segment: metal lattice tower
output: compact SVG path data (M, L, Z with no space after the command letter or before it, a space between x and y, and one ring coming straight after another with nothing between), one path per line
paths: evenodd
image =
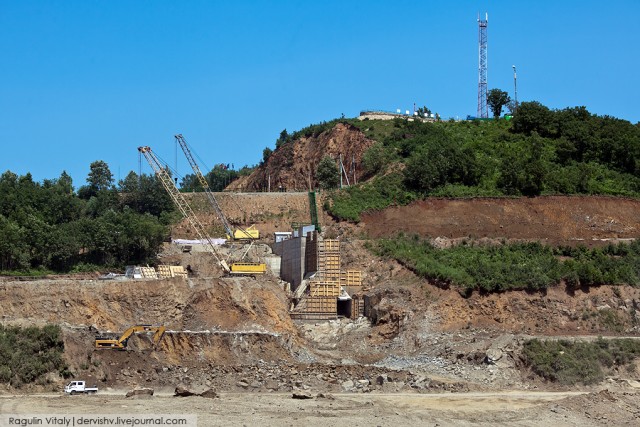
M487 12L483 21L478 14L479 48L479 70L478 93L478 98L477 117L482 118L488 118L487 97L487 37L488 15Z

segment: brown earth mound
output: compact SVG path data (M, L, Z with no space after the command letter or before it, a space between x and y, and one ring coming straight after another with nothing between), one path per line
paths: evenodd
M554 245L576 244L599 245L624 239L634 239L640 237L640 200L609 197L548 196L533 198L483 198L458 200L442 199L429 199L418 201L407 206L392 207L380 212L372 212L361 215L366 233L375 238L392 236L400 232L434 238L461 239L466 238L517 239L542 241Z

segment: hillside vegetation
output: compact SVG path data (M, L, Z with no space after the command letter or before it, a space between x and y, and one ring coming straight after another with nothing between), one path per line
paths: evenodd
M551 110L537 102L523 102L512 120L444 122L428 123L398 119L391 121L369 120L350 120L351 124L360 128L370 138L377 142L364 154L362 163L368 180L364 183L333 194L327 208L337 218L358 222L363 211L381 209L393 204L403 204L428 196L454 197L493 196L534 196L544 194L594 194L638 197L640 193L640 126L613 117L592 115L583 107Z
M636 241L630 244L609 245L603 248L589 249L582 247L573 248L569 247L552 248L536 242L486 246L475 245L473 241L446 249L438 249L427 240L402 235L392 239L380 239L372 248L378 255L393 258L410 268L418 275L437 283L447 286L451 285L459 287L463 292L479 291L490 292L524 289L529 290L540 290L559 284L562 280L571 288L604 285L640 285L640 242Z
M59 326L51 325L44 326L43 328L35 327L22 328L18 327L6 327L0 324L0 383L8 383L15 387L34 382L46 382L45 376L52 371L66 377L71 375L63 358L64 346L61 335L61 330Z
M173 207L169 197L155 177L144 175L139 177L133 172L116 186L106 163L99 161L92 163L86 185L74 191L70 176L63 172L58 179L46 180L42 183L34 182L30 174L19 176L9 171L0 175L0 274L41 274L50 272L89 271L99 270L104 267L121 266L132 263L145 263L155 259L158 249L168 232L168 225L173 219L171 214Z
M534 339L525 343L523 351L523 358L526 366L530 368L532 372L546 380L566 385L582 384L586 385L598 383L605 378L605 374L616 368L623 367L633 375L636 371L634 361L640 354L640 342L636 340L622 339L605 340L601 338L593 342L572 342L564 340L554 341L542 341Z

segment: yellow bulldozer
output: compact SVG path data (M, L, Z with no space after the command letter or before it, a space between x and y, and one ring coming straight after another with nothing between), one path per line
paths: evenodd
M141 325L137 325L129 328L117 339L101 337L97 337L95 341L95 348L101 349L103 348L107 348L123 350L126 348L128 339L135 333L146 332L153 332L152 343L153 341L154 347L160 341L166 330L167 329L163 326Z

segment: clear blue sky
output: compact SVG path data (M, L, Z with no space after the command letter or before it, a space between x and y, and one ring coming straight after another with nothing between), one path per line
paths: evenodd
M281 129L293 131L313 123L344 116L356 117L362 109L403 110L425 105L445 118L475 114L477 106L478 54L477 12L488 12L488 87L505 89L513 96L512 64L518 67L518 101L537 100L552 108L583 105L593 113L610 115L636 122L640 120L640 86L638 82L638 61L640 1L350 1L88 1L40 1L0 0L0 130L1 136L0 172L31 173L35 179L56 178L64 169L72 175L76 187L84 184L92 160L105 160L117 179L138 168L138 145L149 145L164 159L174 164L174 133L182 133L210 168L217 163L258 164L265 146L273 147ZM186 161L178 160L179 174L188 173Z

